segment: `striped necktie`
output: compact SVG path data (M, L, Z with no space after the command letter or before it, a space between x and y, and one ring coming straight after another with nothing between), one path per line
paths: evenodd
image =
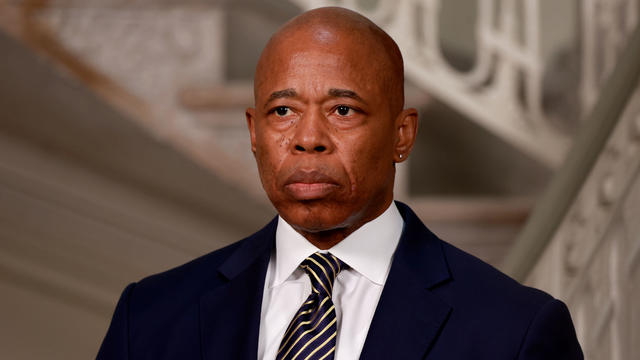
M337 275L346 265L333 255L328 253L323 254L316 252L304 260L300 266L310 278L312 286L312 292L297 312L286 331L277 354L276 360L333 360L336 341L337 329L335 308L331 298L334 281Z

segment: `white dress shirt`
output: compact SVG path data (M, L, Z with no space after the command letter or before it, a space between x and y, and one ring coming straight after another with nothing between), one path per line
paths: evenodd
M404 222L394 202L378 217L362 226L328 251L347 264L349 268L340 272L335 281L332 297L337 317L337 334L335 360L349 360L358 359L362 350L368 330L390 269L392 258L402 232ZM265 360L275 359L280 343L291 320L311 292L311 285L309 277L299 266L304 259L319 250L280 217L278 221L276 233L276 246L271 256L266 275L261 314L258 351L258 358Z

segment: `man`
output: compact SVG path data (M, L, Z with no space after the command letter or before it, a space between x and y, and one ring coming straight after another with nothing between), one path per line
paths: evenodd
M254 84L255 107L246 111L252 146L264 189L280 215L256 234L170 271L144 279L126 288L117 306L110 328L98 355L99 359L460 359L582 359L582 355L567 307L547 294L521 285L480 261L433 236L406 205L393 202L394 164L405 160L412 149L417 129L417 111L403 108L403 60L394 40L367 19L346 9L324 8L304 13L283 26L269 41L258 63Z

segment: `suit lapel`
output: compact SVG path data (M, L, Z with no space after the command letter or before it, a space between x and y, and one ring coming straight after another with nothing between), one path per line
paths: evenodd
M200 322L203 359L207 360L222 359L256 359L264 282L270 255L274 243L277 220L273 220L269 225L243 242L239 247L222 265L218 270L219 276L223 279L221 284L201 297L200 302Z
M393 263L370 327L360 359L403 359L412 360L423 359L435 342L451 311L451 307L434 294L431 289L449 280L450 276L440 241L430 232L407 206L401 203L396 203L405 221L405 228L394 257Z

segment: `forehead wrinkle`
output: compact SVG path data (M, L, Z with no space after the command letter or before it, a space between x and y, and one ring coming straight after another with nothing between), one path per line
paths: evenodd
M365 104L367 104L367 102L354 91L346 89L342 89L332 88L328 91L329 96L334 97L345 97L354 99L359 101Z
M298 96L297 92L292 88L286 88L288 89L279 90L272 92L266 102L265 105L266 106L271 102L274 100L282 98L289 98Z

